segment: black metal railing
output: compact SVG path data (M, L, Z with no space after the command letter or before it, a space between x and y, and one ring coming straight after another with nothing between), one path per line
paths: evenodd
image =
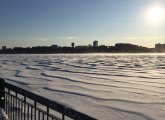
M2 79L0 79L0 107L4 109L9 118L9 120L97 120L87 115L70 108L56 102L48 99L39 95L38 95L26 90L19 87L6 82Z

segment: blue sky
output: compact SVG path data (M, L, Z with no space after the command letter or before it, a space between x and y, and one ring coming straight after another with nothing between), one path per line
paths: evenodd
M23 46L21 47L42 46L49 46L55 44L62 46L70 46L70 42L75 42L75 45L85 45L92 44L93 40L98 40L100 45L102 44L107 45L113 45L116 43L130 43L144 46L149 47L153 47L155 43L165 43L165 21L161 21L161 23L157 25L153 25L148 22L145 18L145 13L148 7L156 5L154 4L159 4L164 7L165 1L163 0L0 0L0 46L6 45L8 47L16 47Z

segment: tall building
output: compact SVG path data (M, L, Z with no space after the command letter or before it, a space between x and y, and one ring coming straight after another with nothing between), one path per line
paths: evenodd
M162 44L158 43L160 44L155 44L155 50L158 52L165 52L165 44Z
M57 45L51 45L52 48L57 48L59 46Z
M75 46L74 41L72 44L71 42L71 47L74 48Z
M6 46L2 46L2 50L6 50Z
M93 47L98 47L98 41L94 40L96 41L93 41Z

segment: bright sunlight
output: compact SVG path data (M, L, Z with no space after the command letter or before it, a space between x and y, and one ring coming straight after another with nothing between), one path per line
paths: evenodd
M165 16L164 17L165 13L165 9L161 6L154 6L150 7L147 11L146 18L147 16L147 21L151 23L152 24L160 24L163 20Z

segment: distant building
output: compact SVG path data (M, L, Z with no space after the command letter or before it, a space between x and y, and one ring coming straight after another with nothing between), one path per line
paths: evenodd
M2 46L2 50L6 50L6 46Z
M92 47L92 45L90 44L88 44L88 47Z
M98 47L98 41L94 40L96 41L93 41L93 47Z
M52 48L57 48L59 46L57 45L51 45Z
M75 42L71 43L71 47L74 48L75 47L75 43L73 43Z
M156 52L165 52L165 44L162 44L158 43L160 44L155 44L155 48Z
M88 46L76 46L77 49L81 49L88 48Z

